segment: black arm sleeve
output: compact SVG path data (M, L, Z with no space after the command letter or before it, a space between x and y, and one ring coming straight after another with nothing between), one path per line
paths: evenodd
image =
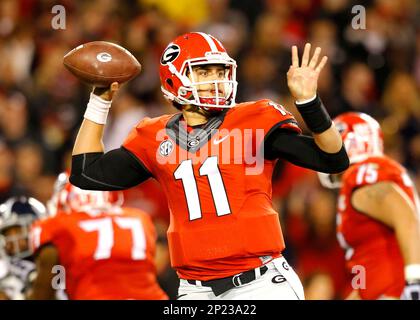
M131 188L153 176L136 157L122 146L121 148L105 153L88 153L76 155L72 157L72 168L70 178L70 182L74 185L82 189L91 190L121 190Z
M317 171L327 173L338 173L347 169L349 165L349 160L346 152L344 146L336 153L326 153L319 148L312 137L307 136L280 129L275 129L273 132L269 133L264 142L264 157L269 160L280 158L284 159L296 165Z

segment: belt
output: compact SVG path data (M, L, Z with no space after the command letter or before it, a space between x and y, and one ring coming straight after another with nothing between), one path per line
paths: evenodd
M215 295L216 296L220 295L225 292L231 289L248 283L256 279L256 268L248 271L228 277L213 280L205 281L201 281L202 286L210 287ZM262 275L269 269L265 265L257 269L261 270L260 271L260 275ZM187 280L188 283L195 285L197 284L197 280Z

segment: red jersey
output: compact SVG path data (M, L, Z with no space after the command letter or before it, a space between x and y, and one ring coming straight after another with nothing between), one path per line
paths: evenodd
M365 272L365 288L358 289L362 299L377 299L383 297L400 297L405 284L404 273L404 264L402 256L394 231L382 223L356 210L351 203L352 194L354 190L363 186L377 183L383 181L389 181L397 184L418 207L415 188L405 169L394 161L386 157L370 157L363 161L352 165L344 174L342 180L343 184L341 188L338 202L337 233L338 239L341 245L346 251L347 269L354 274L361 274L358 268L363 267Z
M293 116L282 107L268 100L239 104L225 112L210 118L206 124L189 132L180 113L142 120L133 130L124 143L124 147L133 153L161 184L167 198L170 211L170 225L168 231L168 239L172 265L183 279L209 280L229 276L261 265L261 256L278 256L285 247L277 213L272 207L271 196L271 179L275 161L264 160L262 151L264 138L271 129L279 127L296 132L300 130Z
M136 299L140 300L159 299L167 299L166 295L157 283L154 259L156 234L151 220L147 214L137 209L125 208L116 208L115 212L100 213L94 216L84 212L60 213L45 220L38 221L32 226L31 240L34 250L39 250L42 246L51 244L57 248L59 255L59 263L65 268L66 282L66 291L70 299L86 300L97 299L109 300Z
M169 224L169 212L166 198L159 183L154 179L150 179L136 186L129 189L123 190L124 198L124 204L129 207L138 208L143 211L147 212L154 222L164 222L165 224Z

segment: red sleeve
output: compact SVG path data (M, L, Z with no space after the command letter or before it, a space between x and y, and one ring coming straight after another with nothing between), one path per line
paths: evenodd
M260 104L261 114L263 118L264 116L265 125L267 128L266 135L271 131L277 128L280 128L292 131L298 133L302 133L294 116L281 105L270 100L262 100Z
M146 150L147 150L148 146L145 127L149 118L145 118L135 127L131 131L123 143L122 146L136 156L136 157L145 167L149 172L153 173L152 168L152 164L148 157Z
M298 124L293 115L289 112L281 105L270 100L267 99L258 101L240 104L232 114L236 118L236 123L240 123L243 128L264 129L264 136L267 136L269 132L277 128L281 128L295 132L301 133L301 129L299 128Z

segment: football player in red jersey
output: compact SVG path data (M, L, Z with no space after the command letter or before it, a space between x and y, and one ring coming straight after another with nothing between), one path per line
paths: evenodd
M121 192L113 193L106 191L88 191L79 189L68 182L68 173L62 173L57 180L55 193L49 204L49 218L37 221L31 228L31 243L34 253L37 269L37 274L29 299L53 299L57 289L65 289L69 300L121 300L125 299L146 300L168 299L166 295L157 282L154 258L156 235L152 221L148 214L138 209L121 207Z
M320 174L321 182L325 187L340 187L338 202L337 229L337 237L346 254L347 265L350 272L354 274L351 298L374 299L400 298L420 300L420 229L419 218L420 206L417 192L405 168L383 154L383 142L382 133L378 122L367 114L351 112L340 115L333 120L342 136L351 164L342 176Z
M104 154L101 140L113 94L118 90L118 82L105 89L94 88L73 150L71 182L83 189L115 190L129 188L151 177L160 182L168 200L170 211L170 225L167 233L172 264L180 278L179 299L304 299L304 294L300 281L281 253L285 247L278 216L271 204L271 178L276 159L282 158L304 167L325 172L340 172L348 167L348 159L339 134L317 95L317 80L327 58L320 59L320 48L316 48L311 58L310 44L306 44L300 64L297 47L292 47L292 64L287 74L289 88L308 127L313 133L313 137L303 136L293 116L279 104L266 100L236 104L236 61L229 56L220 42L210 35L198 32L181 35L168 45L160 58L160 76L162 93L181 112L151 119L145 118L134 128L121 147Z

